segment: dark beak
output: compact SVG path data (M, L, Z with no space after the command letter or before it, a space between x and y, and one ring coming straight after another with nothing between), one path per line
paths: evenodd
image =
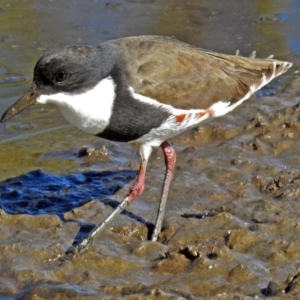
M32 85L30 89L16 102L9 108L7 110L3 115L1 118L0 122L2 122L6 121L10 119L20 112L36 103L37 97L38 99L39 94L35 85Z

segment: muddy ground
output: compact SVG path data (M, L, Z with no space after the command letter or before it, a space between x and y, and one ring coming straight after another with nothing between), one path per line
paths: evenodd
M1 144L2 180L0 184L1 201L0 232L0 291L4 299L67 299L202 299L247 299L271 296L275 299L291 298L299 294L300 205L299 201L300 185L299 160L300 80L296 79L276 95L253 98L231 114L183 135L172 141L178 153L178 162L168 202L162 232L157 243L148 241L157 208L164 172L163 156L159 149L153 154L149 164L146 189L142 197L131 205L113 224L97 237L88 252L66 260L57 259L77 240L84 236L99 222L105 218L125 195L136 174L139 158L134 145L113 143L88 136L67 125L62 125L57 129L28 133L26 138L6 141ZM44 109L44 115L40 117L41 107L35 106L27 117L7 126L7 130L30 131L57 111L51 107ZM8 179L14 173L23 174Z
M110 213L125 196L137 173L139 157L136 145L114 143L86 135L68 124L53 106L34 106L0 127L0 299L255 299L300 299L300 212L299 195L300 191L299 132L300 125L299 34L299 5L297 1L262 0L193 0L189 1L175 0L157 1L147 0L89 1L70 0L54 1L0 1L0 114L28 88L36 60L47 50L64 45L84 42L96 44L103 40L131 35L156 34L172 36L202 48L234 54L237 49L245 56L256 50L258 58L274 54L276 58L293 62L294 66L288 73L272 83L232 113L171 140L178 154L178 161L169 197L161 235L158 242L148 241L155 218L164 174L164 160L160 149L155 150L148 165L145 193L136 201L103 232L97 236L89 250L80 256L64 259L64 253Z

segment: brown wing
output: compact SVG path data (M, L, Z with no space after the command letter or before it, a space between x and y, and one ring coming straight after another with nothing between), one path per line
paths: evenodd
M140 36L126 38L115 40L123 49L123 53L127 66L130 75L131 85L137 93L150 97L166 104L170 104L176 108L189 109L207 108L217 101L226 100L233 102L242 98L250 91L250 86L254 85L259 86L263 80L263 74L270 77L278 69L283 69L282 65L287 63L281 62L271 59L262 59L248 58L232 55L218 54L193 47L187 44L170 38L155 36ZM280 74L289 69L285 64L285 70L281 70ZM277 63L274 69L274 62Z

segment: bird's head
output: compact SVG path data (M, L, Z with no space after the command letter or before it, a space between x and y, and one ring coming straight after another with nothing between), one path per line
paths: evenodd
M23 110L37 103L46 103L52 99L55 99L55 95L59 94L76 95L83 93L97 85L103 79L110 75L114 66L113 55L107 56L107 52L113 52L112 49L107 49L106 44L102 44L97 47L89 45L82 45L68 46L48 52L39 59L34 69L33 81L29 90L4 113L1 119L1 122L7 121Z

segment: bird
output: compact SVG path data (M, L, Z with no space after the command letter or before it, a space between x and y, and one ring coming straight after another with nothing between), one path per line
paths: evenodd
M77 254L86 251L96 235L111 222L133 201L142 195L144 190L146 169L153 147L161 147L164 155L166 169L157 216L151 239L157 241L160 233L170 185L176 162L176 152L169 142L169 139L215 118L227 114L276 77L284 73L292 66L291 62L275 60L273 56L263 59L255 58L255 52L249 57L241 57L238 52L234 55L224 54L208 51L170 37L150 35L142 35L119 38L102 42L97 45L82 44L65 46L49 51L40 58L35 65L32 84L27 92L2 115L1 122L7 121L31 105L50 103L56 105L66 120L85 132L112 141L138 144L141 161L137 177L124 199L105 220L97 225L87 236L71 247L70 253Z

